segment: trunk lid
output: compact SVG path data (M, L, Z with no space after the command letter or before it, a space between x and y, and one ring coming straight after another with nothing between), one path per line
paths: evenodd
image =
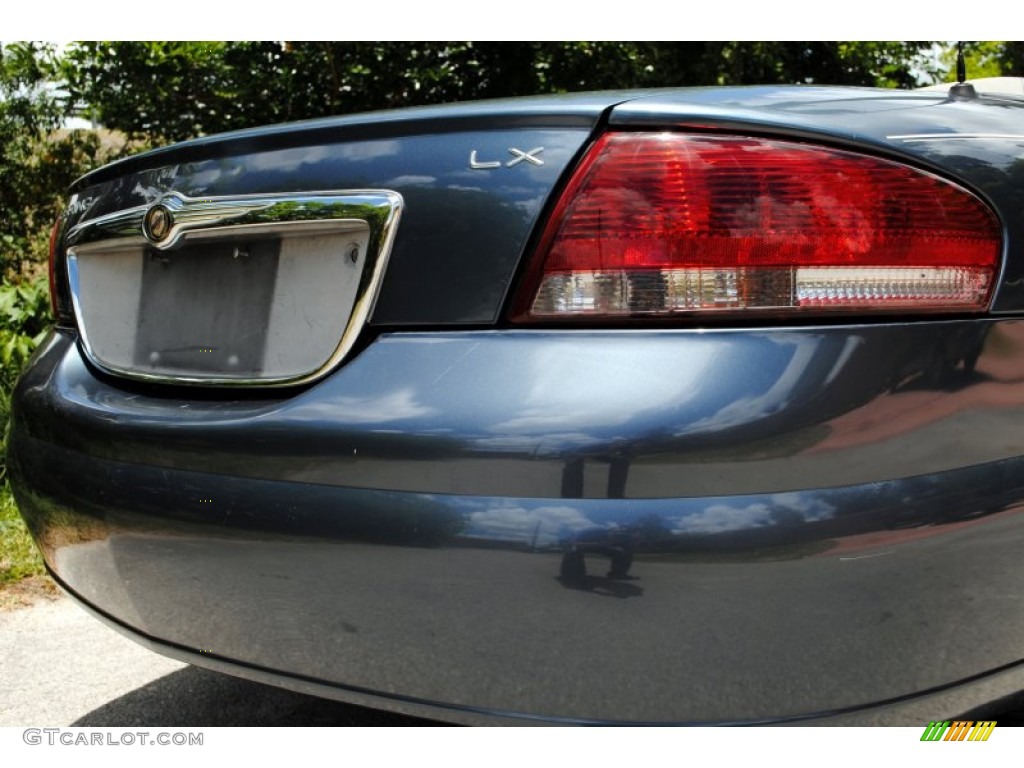
M313 381L344 360L367 321L382 325L482 325L496 321L513 275L548 196L594 130L604 110L623 96L605 94L411 110L294 124L204 138L124 160L87 175L74 185L61 239L60 272L63 315L76 317L86 354L98 366L116 375L174 383L279 385Z

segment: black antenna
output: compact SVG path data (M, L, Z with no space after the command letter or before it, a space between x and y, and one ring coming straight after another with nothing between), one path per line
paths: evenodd
M957 45L956 72L957 83L951 86L949 93L949 98L957 100L968 100L977 98L977 94L973 86L966 82L966 65L963 50L963 42L958 40Z

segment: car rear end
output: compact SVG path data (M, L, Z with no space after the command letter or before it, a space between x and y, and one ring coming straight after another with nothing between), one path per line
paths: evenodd
M328 696L470 721L488 717L566 722L727 723L807 721L916 723L959 714L1024 689L1021 661L1024 428L1024 142L1021 100L826 88L754 88L587 95L458 106L322 121L201 139L110 165L78 181L55 233L52 260L56 325L16 390L9 460L18 501L56 579L92 610L153 649L207 666Z

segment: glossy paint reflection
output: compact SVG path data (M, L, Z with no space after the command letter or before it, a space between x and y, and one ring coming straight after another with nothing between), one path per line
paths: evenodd
M287 400L184 400L113 387L88 371L70 339L54 335L18 388L10 466L20 502L53 570L81 597L134 630L184 649L213 649L217 658L327 683L338 697L356 689L458 707L592 720L739 721L810 715L916 695L1020 660L1017 638L1024 629L1019 552L1024 540L1024 323L1009 320L747 331L601 333L503 333L397 334L381 338L335 376ZM566 396L541 397L558 386L588 393L593 409L574 408Z
M141 170L78 189L69 204L68 227L109 213L154 204L172 193L198 198L260 194L304 193L313 190L350 190L383 189L399 193L406 203L373 319L377 325L491 323L496 319L507 288L548 193L589 135L589 123L597 118L596 107L591 121L553 115L541 121L545 128L531 126L528 118L519 129L497 128L480 133L455 130L383 139L317 140L306 146L275 147L271 140L262 151L247 143L244 153L180 163L177 158L190 152L174 149L157 153L152 160L166 156L166 165ZM490 157L511 158L509 147L543 148L543 165L525 162L493 169L471 169L468 157L475 150Z
M513 332L413 333L382 336L337 373L294 397L271 400L153 399L94 379L66 338L58 337L41 353L51 359L61 411L76 430L55 435L43 379L32 375L25 380L23 418L31 431L65 446L123 462L144 454L149 464L247 477L410 492L544 498L667 498L787 492L886 481L1002 460L1024 454L1024 324L1017 322L953 321L936 323L747 331L661 332Z
M648 721L738 721L814 714L918 693L1019 659L1016 637L1023 628L1018 555L1024 533L1021 460L908 481L772 496L669 500L523 500L360 491L293 483L240 480L96 460L19 439L19 473L29 466L53 468L28 479L41 493L20 498L54 569L83 598L149 636L239 662L334 684L340 697L347 687L468 708L573 718Z

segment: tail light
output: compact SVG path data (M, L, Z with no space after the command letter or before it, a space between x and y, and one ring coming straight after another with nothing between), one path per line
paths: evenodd
M614 133L603 136L589 151L556 206L512 310L513 319L521 322L632 316L673 316L682 313L808 313L838 311L983 311L988 305L1002 252L1000 223L990 209L968 190L935 175L888 160L825 147L758 138L667 133Z
M59 315L58 310L57 266L56 264L57 248L59 237L61 219L59 216L53 226L49 241L48 269L49 287L49 296L52 316L56 321Z

